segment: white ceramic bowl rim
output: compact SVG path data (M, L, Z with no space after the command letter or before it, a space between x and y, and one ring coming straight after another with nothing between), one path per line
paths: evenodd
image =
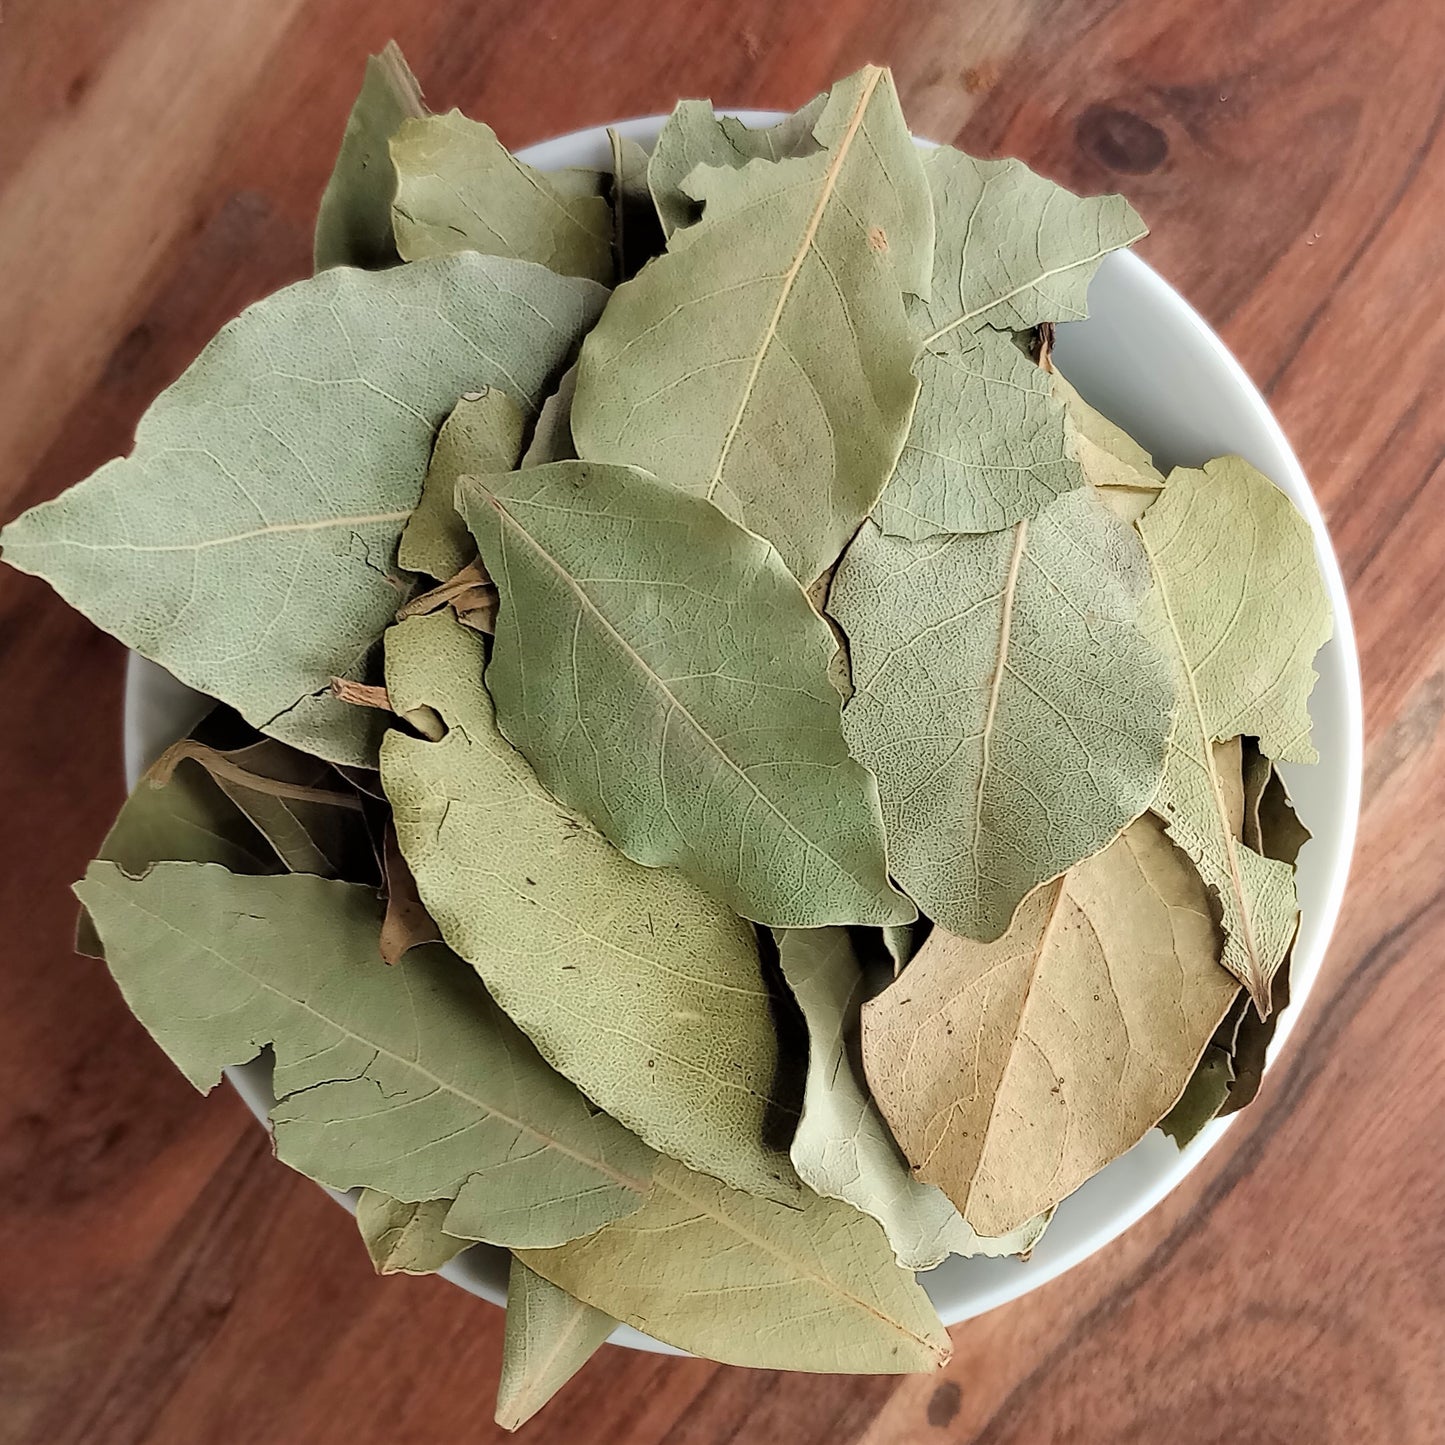
M1316 661L1321 676L1310 704L1321 761L1317 767L1283 769L1301 814L1315 835L1300 858L1301 925L1291 973L1293 1004L1281 1020L1268 1056L1271 1068L1294 1029L1318 975L1343 896L1359 811L1362 762L1361 691L1353 627L1340 570L1318 505L1279 425L1239 364L1198 314L1141 259L1125 251L1108 257L1090 289L1090 319L1060 327L1054 353L1057 363L1093 404L1137 437L1163 464L1197 465L1209 457L1231 451L1245 456L1280 485L1309 521L1335 617L1335 633ZM1213 1121L1182 1152L1156 1131L1064 1201L1030 1261L952 1259L921 1278L946 1324L957 1324L1036 1289L1103 1247L1161 1201L1219 1142L1232 1120ZM199 718L197 696L142 659L131 656L125 696L125 763L131 786L150 759ZM541 169L611 164L605 129L597 126L527 148L520 156ZM478 1245L445 1267L443 1277L495 1304L506 1302L505 1252ZM272 1103L268 1064L260 1060L226 1072L232 1085L263 1124ZM646 144L654 141L664 116L619 121L615 129ZM623 1325L612 1341L638 1348L678 1353ZM781 112L730 111L750 125L771 124ZM353 1198L328 1190L341 1203L354 1211Z

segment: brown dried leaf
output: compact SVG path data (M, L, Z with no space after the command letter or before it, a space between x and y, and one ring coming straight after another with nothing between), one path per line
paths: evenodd
M1146 814L1109 847L1028 896L1005 936L991 944L976 943L937 928L897 981L863 1009L863 1058L875 1099L919 1177L942 1188L978 1233L1002 1236L1053 1205L1141 1138L1176 1102L1239 986L1218 963L1222 941L1203 883L1183 853L1169 843L1158 820Z

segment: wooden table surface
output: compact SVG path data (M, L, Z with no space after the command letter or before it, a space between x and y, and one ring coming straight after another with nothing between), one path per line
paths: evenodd
M792 106L867 59L892 63L914 129L985 154L1016 154L1079 191L1123 190L1156 229L1140 249L1215 325L1268 395L1321 498L1351 591L1364 666L1369 747L1362 824L1350 894L1321 982L1260 1101L1181 1190L1118 1243L1025 1300L955 1330L955 1360L941 1378L781 1376L605 1349L524 1436L538 1442L984 1442L1391 1442L1445 1441L1445 904L1440 883L1445 847L1445 567L1445 5L1428 0L699 0L601 5L580 0L9 0L0 29L0 517L50 496L121 451L146 403L241 306L308 271L312 215L365 55L395 33L438 109L459 103L516 145L618 116L665 110L680 93L743 105ZM315 1187L271 1161L265 1137L233 1095L195 1096L130 1017L100 966L73 956L69 891L120 799L121 651L30 578L0 572L0 1235L0 1441L57 1445L489 1442L503 1316L439 1280L374 1279L349 1220Z

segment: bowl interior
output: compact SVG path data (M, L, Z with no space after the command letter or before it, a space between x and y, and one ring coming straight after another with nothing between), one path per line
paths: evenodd
M1343 894L1359 807L1362 731L1358 662L1345 592L1328 534L1303 472L1261 396L1215 334L1167 283L1132 253L1115 253L1104 262L1089 292L1090 318L1059 327L1054 355L1057 364L1090 402L1140 440L1164 469L1232 452L1242 455L1273 479L1298 505L1313 528L1316 551L1335 612L1335 633L1316 659L1319 679L1310 703L1320 764L1282 769L1301 816L1314 835L1299 858L1298 881L1302 921L1292 966L1292 1006L1282 1019L1269 1055L1272 1065L1289 1036L1317 977ZM1228 1120L1213 1122L1182 1152L1157 1130L1064 1201L1030 1261L954 1258L920 1277L946 1325L959 1323L1038 1287L1105 1245L1161 1200L1223 1136ZM197 721L208 704L153 665L133 655L126 683L125 766L132 785L147 762ZM497 1304L506 1300L506 1252L477 1245L441 1271L452 1282ZM520 154L540 169L611 164L605 129L595 128L533 146ZM262 1121L273 1102L268 1059L228 1071L229 1080ZM620 122L619 130L651 146L663 117ZM622 1325L613 1342L673 1353L670 1348ZM750 124L767 124L779 113L735 111Z

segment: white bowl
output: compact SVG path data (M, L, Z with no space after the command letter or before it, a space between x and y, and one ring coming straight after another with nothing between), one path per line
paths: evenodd
M1282 1018L1269 1054L1274 1066L1317 979L1342 898L1356 830L1362 767L1361 688L1353 630L1340 570L1316 501L1283 433L1253 384L1213 331L1146 263L1129 253L1115 253L1103 263L1089 291L1090 319L1058 328L1054 361L1090 402L1140 440L1163 466L1196 465L1217 454L1239 453L1267 474L1292 498L1312 526L1318 559L1334 610L1334 635L1318 655L1319 680L1310 701L1319 765L1282 769L1300 815L1313 834L1299 858L1298 881L1302 921L1293 961L1291 1006ZM1221 1140L1231 1120L1212 1122L1182 1151L1157 1130L1066 1199L1030 1260L951 1259L921 1279L946 1325L957 1324L1032 1291L1103 1247L1164 1198ZM125 699L125 762L132 786L147 762L197 721L208 704L153 665L131 656ZM606 131L596 127L530 147L521 156L541 169L611 164ZM457 1285L498 1305L506 1300L506 1254L489 1246L476 1246L441 1271ZM263 1122L273 1101L267 1064L259 1061L227 1071L231 1083ZM648 146L656 139L662 116L621 122L617 128ZM612 1336L615 1343L676 1353L624 1325ZM766 124L780 117L772 112L736 112L749 124ZM328 1191L353 1209L347 1196Z

